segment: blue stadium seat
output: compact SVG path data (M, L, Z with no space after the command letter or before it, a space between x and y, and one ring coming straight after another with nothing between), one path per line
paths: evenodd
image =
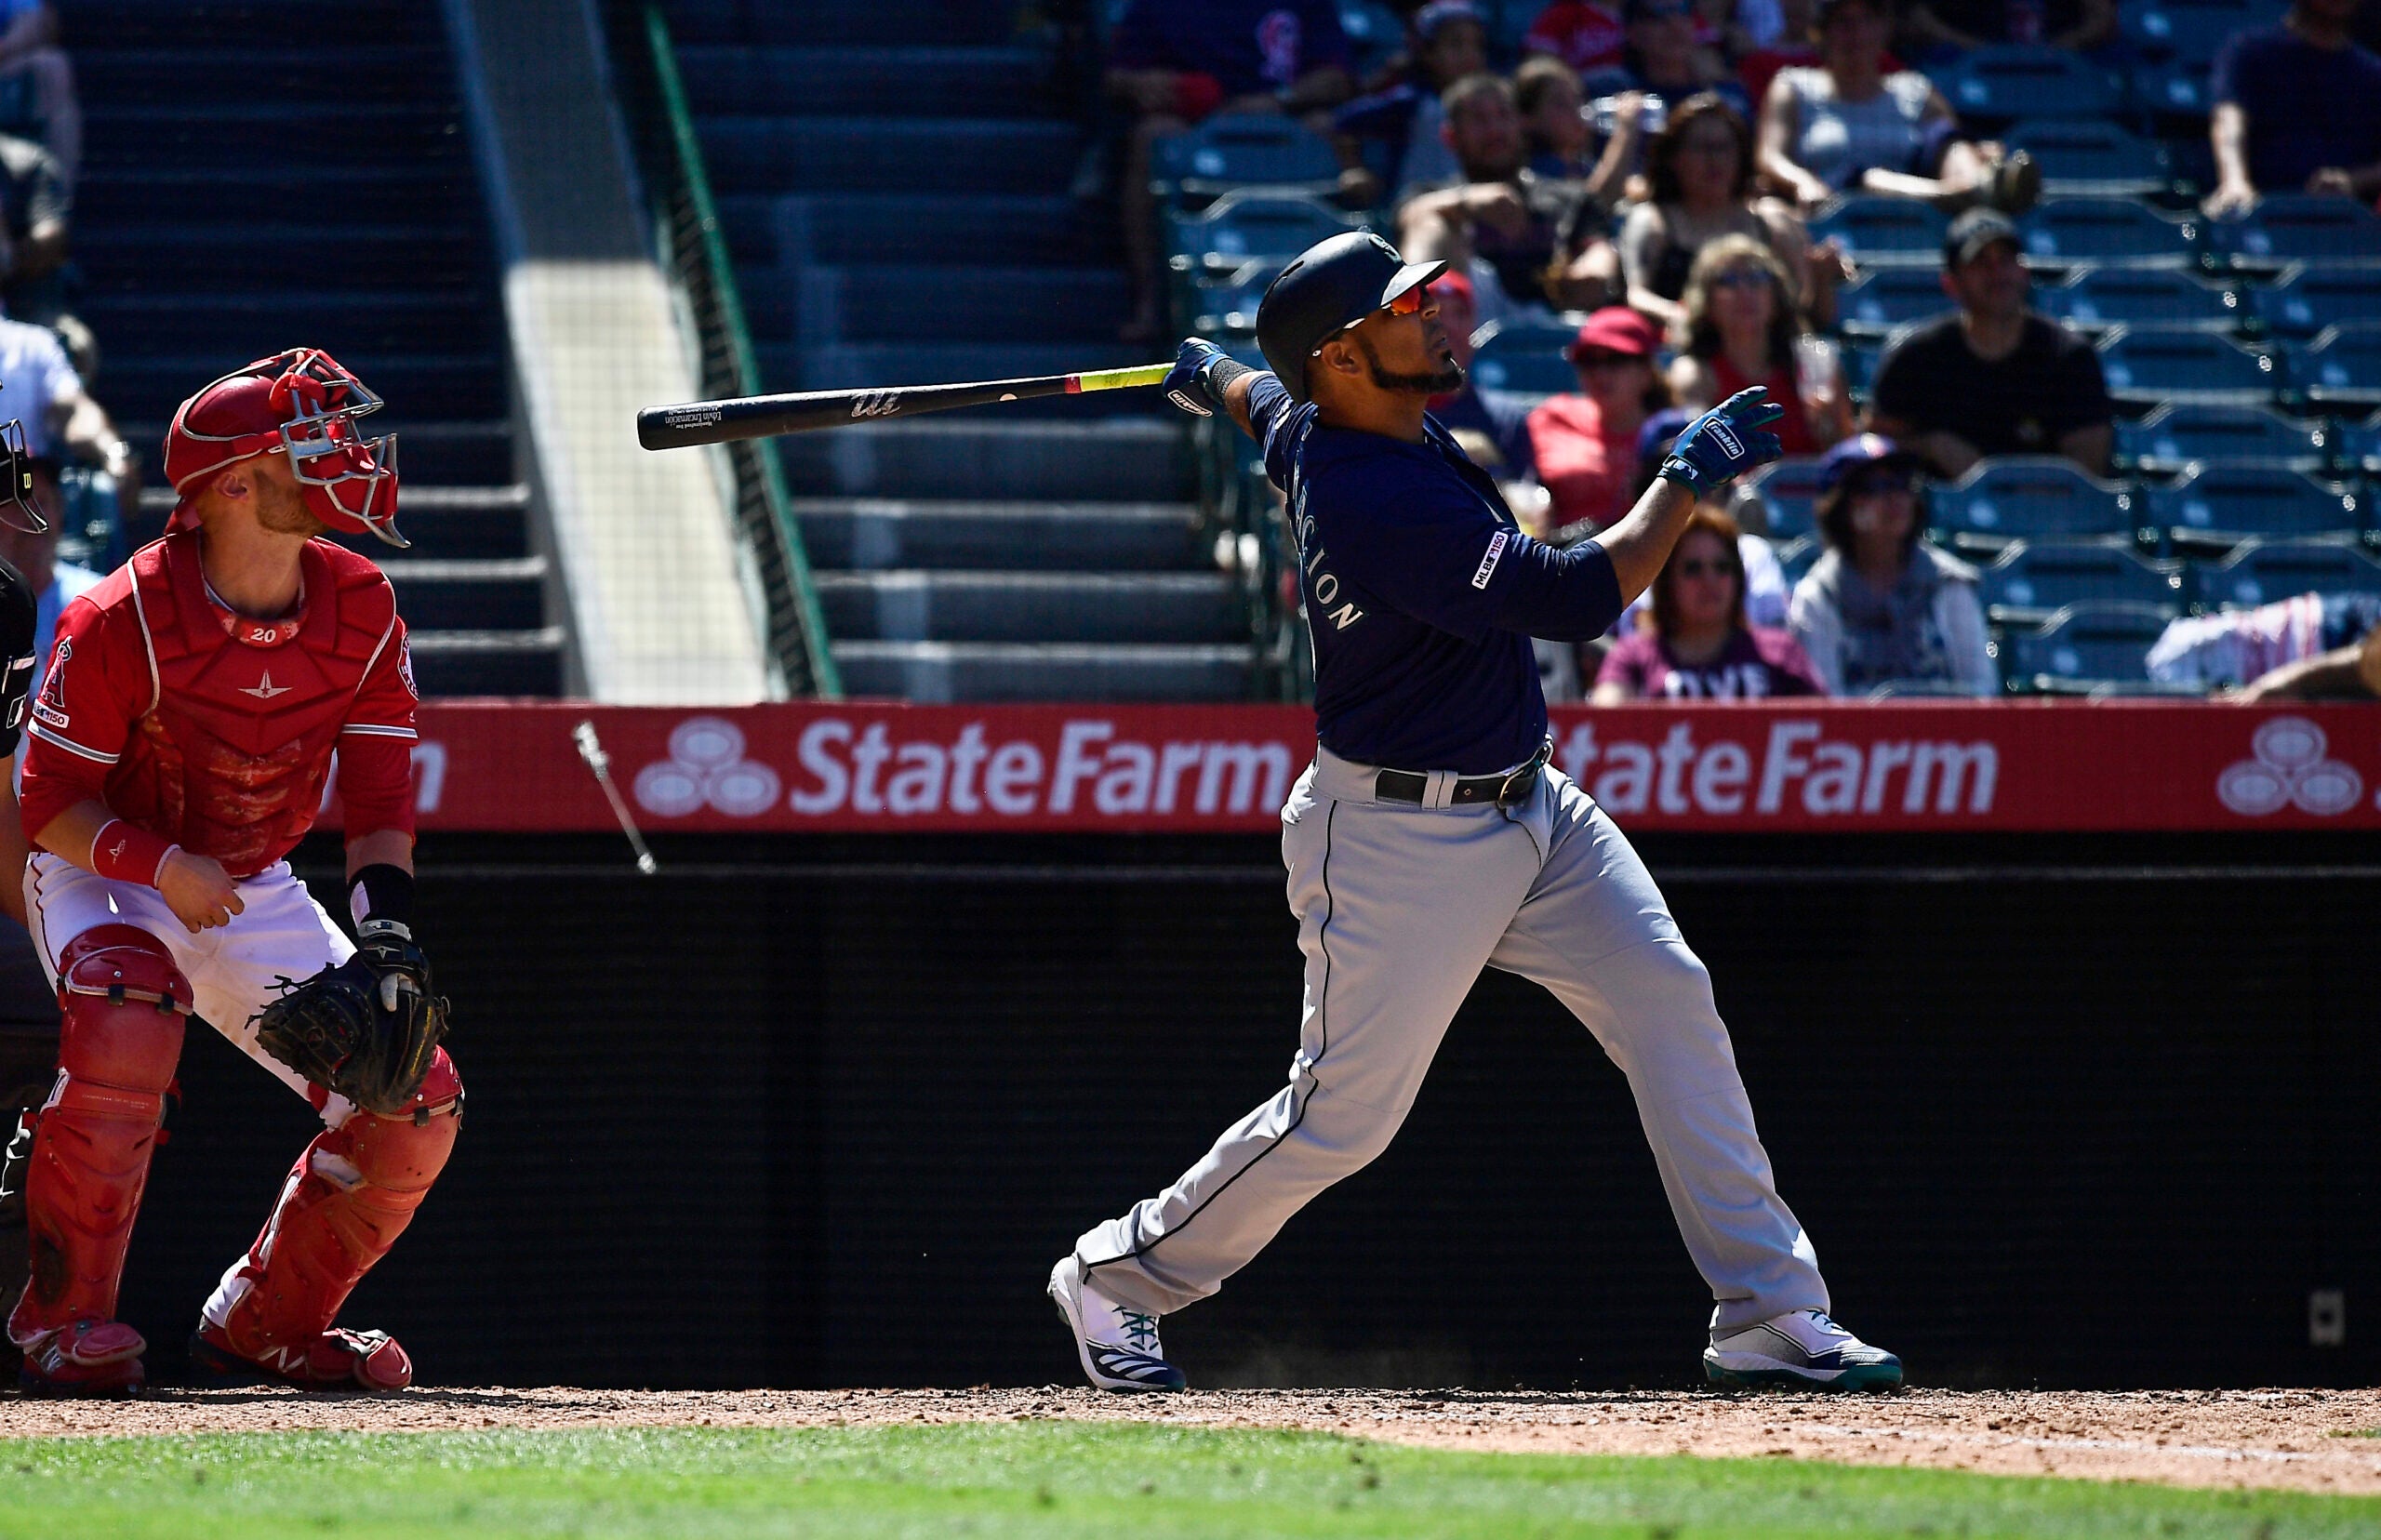
M1998 551L2010 540L2105 540L2133 538L2136 524L2130 491L2119 484L2097 481L2063 457L2008 457L1983 462L1957 482L1935 487L1930 494L1933 524L1951 534L1955 545Z
M1814 504L1817 489L1819 460L1814 457L1783 458L1760 471L1749 484L1767 510L1769 538L1776 542L1789 542L1816 534Z
M2381 412L2376 412L2362 424L2345 424L2338 431L2338 450L2343 462L2352 466L2361 465L2369 475L2381 476Z
M2220 561L2192 564L2191 575L2196 603L2207 607L2254 607L2310 591L2381 593L2381 563L2351 546L2336 542L2292 541L2255 541L2243 545Z
M2353 535L2366 524L2360 497L2341 485L2288 468L2249 465L2213 465L2201 468L2171 485L2145 487L2142 494L2148 518L2178 544L2204 548L2255 538Z
M1939 269L1948 219L1940 211L1916 200L1852 193L1839 199L1823 217L1812 223L1810 233L1814 245L1832 238L1859 266L1897 265Z
M1235 272L1252 259L1271 259L1284 262L1321 240L1360 227L1358 223L1313 198L1257 192L1230 192L1195 215L1168 216L1170 250L1190 259L1190 266L1221 275Z
M2268 332L2282 337L2312 337L2331 325L2347 323L2381 322L2381 267L2298 267L2291 268L2274 285L2247 285L2241 293Z
M1934 73L1935 82L1962 123L1973 127L1996 127L2018 119L2058 116L2091 119L2115 112L2124 103L2124 86L2120 76L2071 51L2042 45L2002 44L1972 48L1949 65Z
M2381 407L2381 323L2366 322L2334 326L2294 353L2291 369L2293 381L2314 405L2357 414Z
M2063 693L2081 693L2099 684L2147 682L2146 654L2178 611L2175 605L2117 602L2077 604L2062 610L2037 630L2013 630L2004 633L2001 643L2004 675L2015 688Z
M2381 266L2381 217L2348 197L2279 193L2267 196L2246 216L2207 222L2209 249L2226 258L2234 268L2250 271L2276 271L2298 262L2352 266Z
M2171 218L2136 201L2118 198L2063 198L2041 204L2019 221L2026 254L2039 264L2071 266L2075 265L2184 266L2197 262L2201 238L2196 219Z
M2304 471L2320 470L2329 463L2334 445L2322 421L2288 417L2268 406L2169 404L2137 420L2119 420L2116 426L2116 452L2122 463L2153 474L2179 473L2192 463L2279 465Z
M1783 542L1774 542L1783 578L1789 592L1809 571L1825 550L1824 541L1817 536L1812 535Z
M1336 188L1340 166L1332 144L1287 115L1230 114L1213 117L1184 132L1157 140L1152 147L1152 176L1162 198L1207 199L1236 189L1258 189L1326 195Z
M1470 373L1481 389L1527 395L1544 395L1574 392L1579 388L1576 372L1563 352L1577 337L1576 328L1541 323L1518 323L1483 329Z
M1263 295L1283 264L1267 259L1249 263L1229 277L1195 282L1189 288L1185 327L1191 333L1212 337L1224 333L1254 335L1257 312Z
M2147 63L2135 66L2128 81L2135 107L2155 121L2163 137L2170 138L2177 131L2203 133L2212 109L2210 78L2204 66L2166 63Z
M2116 400L2150 405L2167 400L2255 405L2268 402L2284 379L2281 365L2273 355L2212 333L2118 327L2098 343L2107 386Z
M2168 191L2177 175L2169 150L2161 142L2142 138L2106 119L2050 118L2022 122L2001 136L2009 148L2026 150L2042 168L2044 195L2051 197L2149 197Z
M1993 624L2039 624L2057 610L2079 604L2122 601L2163 606L2179 605L2183 597L2178 565L2150 561L2117 545L2061 543L2040 545L2015 542L1980 572L1980 591Z
M2146 57L2197 70L2202 76L2224 42L2236 32L2276 24L2287 7L2277 0L2131 0L2120 9L2120 35Z
M2208 285L2188 271L2172 268L2084 268L2062 286L2036 286L2033 299L2037 309L2082 331L2095 332L2119 325L2229 332L2235 328L2241 311L2240 299L2228 289Z
M1838 321L1846 336L1882 339L1899 327L1947 312L1953 306L1942 288L1938 266L1920 267L1881 267L1865 272L1858 282L1838 290Z

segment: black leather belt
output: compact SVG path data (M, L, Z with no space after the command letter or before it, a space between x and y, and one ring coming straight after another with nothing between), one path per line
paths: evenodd
M1447 805L1473 805L1490 802L1508 808L1518 806L1531 794L1540 769L1551 754L1550 741L1529 761L1509 773L1457 779L1449 795ZM1375 790L1376 798L1422 805L1426 802L1429 778L1428 774L1384 769L1377 772Z

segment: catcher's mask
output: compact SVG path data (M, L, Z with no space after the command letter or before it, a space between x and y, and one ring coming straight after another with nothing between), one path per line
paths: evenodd
M358 434L354 419L380 408L382 401L328 354L317 349L291 349L216 379L180 405L166 435L165 473L180 498L167 528L196 528L195 500L218 473L242 459L267 453L286 453L310 511L333 529L371 534L401 550L410 544L395 528L398 485L395 434L368 439Z
M51 527L33 498L33 457L29 451L27 438L20 419L11 418L0 423L0 524L31 534L46 534Z

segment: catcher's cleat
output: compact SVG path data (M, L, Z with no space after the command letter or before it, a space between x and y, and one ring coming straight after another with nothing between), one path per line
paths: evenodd
M1856 1391L1894 1389L1903 1385L1903 1367L1895 1355L1862 1342L1818 1309L1789 1312L1715 1337L1702 1356L1708 1379L1728 1387Z
M191 1361L201 1374L217 1383L281 1383L314 1390L362 1389L378 1392L403 1390L412 1382L413 1365L402 1347L385 1332L332 1328L307 1341L285 1347L260 1348L255 1357L238 1351L225 1329L205 1321L190 1340Z
M1164 1359L1156 1315L1132 1310L1107 1299L1084 1282L1080 1260L1071 1254L1056 1264L1046 1290L1072 1334L1084 1374L1094 1387L1115 1391L1181 1391L1187 1387L1183 1374Z
M44 1396L96 1396L120 1394L140 1389L145 1377L140 1357L147 1348L140 1333L124 1323L83 1319L44 1333L23 1346L23 1361L20 1374L20 1387L29 1394Z

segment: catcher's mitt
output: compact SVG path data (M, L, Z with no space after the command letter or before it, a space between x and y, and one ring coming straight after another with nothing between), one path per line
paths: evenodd
M283 993L254 1018L260 1046L312 1082L350 1099L367 1111L386 1116L402 1113L419 1087L448 1026L449 1002L434 993L426 957L402 923L373 919L360 928L361 948L354 958L300 982L285 982Z

